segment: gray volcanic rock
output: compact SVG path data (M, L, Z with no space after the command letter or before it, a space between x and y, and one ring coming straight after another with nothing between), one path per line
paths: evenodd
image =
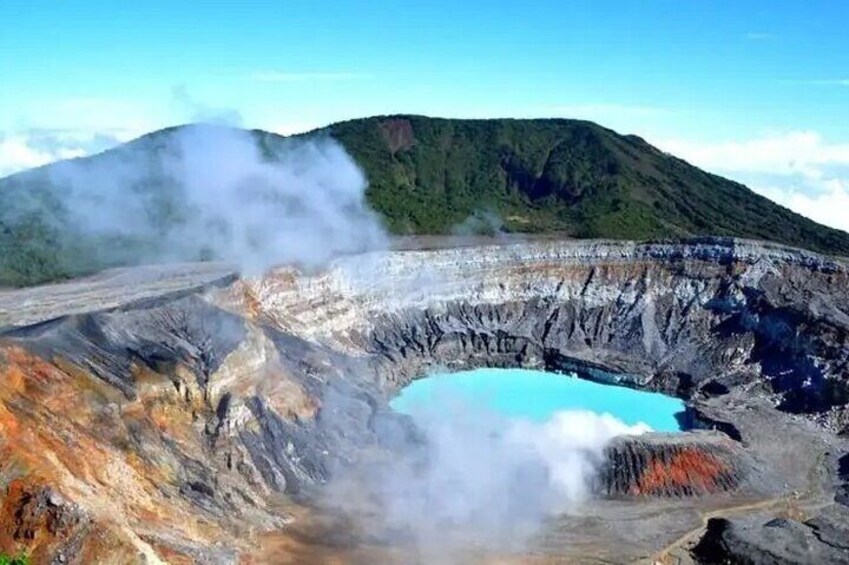
M849 507L849 453L848 453L841 456L838 461L838 477L842 483L838 488L835 500L838 503Z
M91 277L43 286L4 291L0 290L0 332L33 325L74 314L102 311L143 304L145 300L163 301L164 299L195 294L210 286L231 284L237 276L233 269L220 264L210 263L152 265L107 270Z
M422 439L408 419L390 410L387 400L411 380L443 367L518 366L575 372L584 378L674 394L688 401L687 424L716 431L615 440L600 476L600 491L612 499L602 506L604 528L592 526L602 546L636 528L622 560L663 548L663 520L639 517L661 514L683 496L721 506L798 493L812 509L842 496L838 458L849 451L845 437L849 396L849 272L843 263L811 253L770 244L724 239L707 239L681 243L534 241L513 244L397 251L343 258L317 273L283 268L259 279L239 279L221 266L145 267L47 287L0 292L0 368L7 376L0 391L0 422L56 434L23 447L9 441L8 457L20 457L27 465L0 466L0 479L48 481L72 502L87 506L86 520L111 524L107 510L124 516L119 536L148 559L162 547L199 561L209 560L208 547L233 558L251 546L244 533L282 528L290 519L279 500L311 502L340 468L357 467L375 451L403 454ZM721 545L742 561L771 553L772 540L827 545L847 531L840 514L824 513L823 518L788 524L714 522L702 549ZM555 553L580 550L579 530L545 546ZM617 521L623 507L633 519ZM113 463L115 452L132 463ZM7 531L0 515L0 541Z
M251 296L259 316L280 328L375 361L390 393L432 366L519 365L580 372L586 377L687 395L708 384L708 391L760 381L780 395L783 410L823 414L836 407L833 424L840 425L847 394L849 303L849 279L845 265L810 253L767 244L729 240L702 240L687 244L636 244L616 242L542 242L475 248L399 252L338 262L332 270L308 278L283 271L258 281L244 281L242 291L229 299Z
M849 510L832 507L813 520L802 522L785 518L777 518L764 522L754 519L711 519L708 523L706 533L692 552L697 562L707 564L736 563L756 565L767 564L792 564L849 563Z

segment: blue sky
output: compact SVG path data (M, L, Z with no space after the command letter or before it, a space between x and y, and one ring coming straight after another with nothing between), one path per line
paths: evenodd
M88 153L153 129L198 119L220 119L288 134L346 118L400 112L459 117L582 117L623 132L642 134L652 142L709 169L745 181L763 193L814 218L849 230L849 1L558 1L302 2L30 1L4 0L0 5L0 174L57 158Z

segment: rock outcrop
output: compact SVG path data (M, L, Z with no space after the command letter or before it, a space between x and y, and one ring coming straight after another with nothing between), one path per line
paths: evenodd
M820 563L842 564L849 563L849 538L845 535L849 529L849 509L835 507L810 520L802 520L782 517L769 519L729 519L717 518L709 520L705 535L692 551L697 562L706 564L727 563L744 563L754 565L773 564Z
M638 436L617 438L605 449L605 463L600 474L597 490L608 496L651 496L684 497L728 492L736 489L745 479L746 471L743 453L739 445L722 434L704 433Z

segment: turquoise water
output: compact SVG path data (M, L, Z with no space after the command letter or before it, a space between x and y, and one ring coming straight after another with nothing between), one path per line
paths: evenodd
M436 375L416 380L404 389L390 402L393 408L404 413L411 413L420 408L432 407L434 403L447 399L468 406L477 406L504 416L542 422L547 421L556 412L570 410L586 410L598 413L608 413L629 425L646 424L656 431L680 431L680 426L674 415L685 410L682 400L655 393L644 392L622 387L596 383L568 375L519 369L478 369L471 371Z

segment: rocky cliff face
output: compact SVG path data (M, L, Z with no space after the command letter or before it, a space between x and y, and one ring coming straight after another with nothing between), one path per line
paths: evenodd
M773 493L808 481L762 433L763 417L792 437L817 438L804 446L827 472L812 487L819 493L835 480L849 396L849 279L845 265L811 253L766 244L728 240L702 240L679 245L556 241L395 252L345 258L319 273L282 269L260 279L237 280L224 266L188 266L108 273L88 281L0 293L0 447L1 548L27 547L38 560L167 561L231 562L250 554L262 532L285 531L338 468L356 465L371 450L392 450L419 439L410 423L390 410L385 401L403 385L437 367L521 366L574 371L587 378L668 392L689 399L691 423L727 432L669 443L650 439L612 444L601 491L608 496L631 498Z
M262 280L238 282L235 306L279 328L377 362L384 387L391 392L432 365L470 366L499 364L581 371L585 376L688 395L710 382L713 391L744 380L766 382L783 397L783 409L820 413L847 403L847 340L849 279L844 265L810 253L767 244L729 240L703 240L686 245L597 242L553 242L398 253L369 259L339 262L331 272L300 278L284 270Z

